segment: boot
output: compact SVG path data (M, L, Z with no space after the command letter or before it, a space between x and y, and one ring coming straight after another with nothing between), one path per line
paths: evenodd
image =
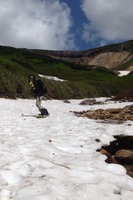
M40 110L42 116L43 115L49 115L48 111L46 111L48 110L44 108Z

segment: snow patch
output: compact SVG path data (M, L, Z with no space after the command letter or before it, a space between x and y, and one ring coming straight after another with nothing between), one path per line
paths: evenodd
M120 74L117 76L125 76L129 74L131 72L129 71L119 71Z
M110 164L105 163L106 157L96 150L105 144L109 144L113 139L114 141L113 135L125 134L126 135L132 135L133 122L127 122L120 124L111 124L99 123L95 120L75 116L70 110L77 111L87 110L90 109L123 107L132 103L116 103L109 101L102 105L93 105L89 106L79 105L82 100L70 100L71 103L67 104L60 100L53 100L43 101L42 105L48 109L50 116L42 119L37 119L34 117L23 117L22 114L36 115L38 111L35 105L35 100L20 100L0 99L0 105L1 109L0 116L0 183L0 200L53 200L57 199L62 200L89 200L87 199L97 200L132 200L133 196L133 179L126 174L125 170L122 166L114 164ZM96 143L96 138L101 140Z
M61 81L61 82L65 81L65 80L57 78L58 77L52 76L48 76L39 74L40 77L45 78L50 80Z

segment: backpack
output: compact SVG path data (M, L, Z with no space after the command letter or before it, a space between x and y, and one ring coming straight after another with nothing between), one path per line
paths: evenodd
M46 85L42 82L43 81L39 79L37 82L38 82L39 88L43 93L47 93L47 90Z

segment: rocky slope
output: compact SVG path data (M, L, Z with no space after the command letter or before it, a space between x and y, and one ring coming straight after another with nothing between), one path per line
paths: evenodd
M117 69L117 67L123 63L124 63L130 60L131 58L132 60L133 55L130 55L130 53L126 51L122 51L124 52L113 52L101 53L93 58L87 63L90 65L99 66L103 66L110 69Z
M104 67L110 69L116 70L125 69L131 71L133 71L133 40L122 43L110 45L93 49L89 50L81 51L41 51L40 49L40 53L43 54L59 59L66 61L72 62L77 64L100 67Z

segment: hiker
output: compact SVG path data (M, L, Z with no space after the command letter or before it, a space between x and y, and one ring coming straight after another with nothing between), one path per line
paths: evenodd
M41 104L41 103L44 98L44 96L47 91L46 87L42 81L40 79L38 80L35 79L35 76L31 75L29 75L28 79L30 87L32 88L32 91L35 95L36 101L36 105L39 110L41 113L41 115L49 115L48 111L46 110L48 109L43 108Z

